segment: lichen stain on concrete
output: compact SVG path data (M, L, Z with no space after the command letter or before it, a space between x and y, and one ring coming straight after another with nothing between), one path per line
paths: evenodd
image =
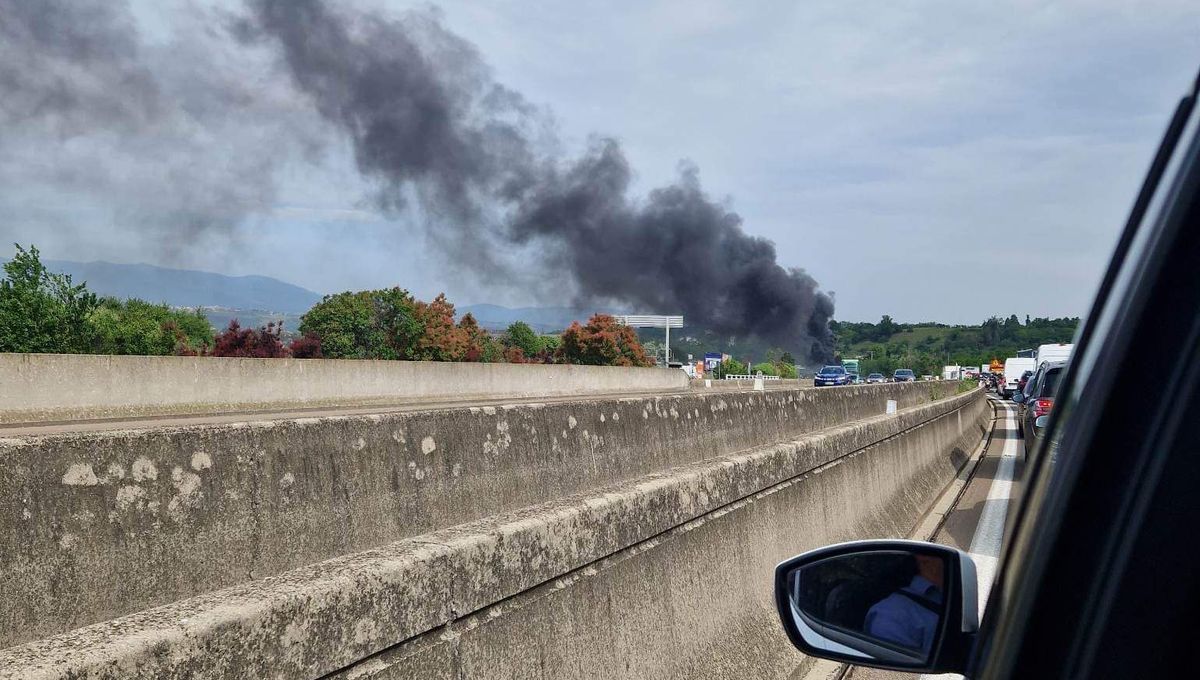
M379 637L378 627L375 621L370 618L362 618L357 621L354 627L353 636L353 641L355 645L365 645L373 641Z
M280 477L279 484L280 488L286 490L291 488L295 482L295 478L292 472L287 472Z
M485 455L494 455L509 448L513 439L509 431L510 427L508 421L499 421L496 426L497 434L496 439L494 442L491 434L487 434L482 446Z
M615 421L619 421L620 417L619 418L619 413L615 410L612 414L612 419Z
M570 429L574 429L578 423L577 419L572 415L568 415L568 425Z
M297 620L288 624L281 638L282 645L287 648L289 656L298 655L303 652L303 643L308 639L309 635L307 623L301 620Z
M90 464L82 463L77 463L69 466L62 478L63 485L78 486L96 486L99 482Z
M145 457L140 457L134 461L131 467L133 480L138 482L145 481L152 481L156 480L158 475L156 466L151 460Z
M426 455L433 453L437 449L436 443L432 436L427 436L422 439L421 446L422 453Z
M601 423L605 423L606 421L606 415L602 412L599 417Z
M74 546L78 542L78 538L75 534L67 532L63 534L58 542L61 549L68 550Z
M403 429L398 429L391 432L391 437L396 443L401 444L406 444L406 436Z
M351 448L355 451L362 451L366 447L366 443L364 437L359 437L351 443Z
M408 468L413 477L418 481L422 481L425 476L425 470L419 466L415 461L409 461Z
M125 485L117 490L116 497L116 505L119 510L125 511L138 504L139 500L144 499L145 493L144 489L135 485Z
M495 407L489 406L483 406L482 409L483 413L487 415L495 415L497 411L496 411Z
M105 484L114 483L124 479L126 473L124 467L117 463L111 463L106 469L105 475L101 478L101 482Z
M210 455L203 451L197 451L192 454L190 464L192 469L198 472L212 467L212 461Z
M186 518L188 509L195 507L203 500L203 494L200 490L201 478L196 473L184 471L182 467L176 465L172 470L172 481L178 493L168 502L167 511L175 521L181 522Z

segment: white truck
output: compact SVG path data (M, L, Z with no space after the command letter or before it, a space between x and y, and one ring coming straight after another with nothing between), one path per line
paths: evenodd
M1063 343L1056 343L1054 344L1043 344L1038 347L1036 353L1036 365L1039 366L1044 363L1051 361L1066 361L1070 359L1073 349L1073 344Z
M1016 391L1022 374L1026 371L1035 371L1038 364L1035 358L1015 357L1010 357L1005 360L1003 376L1003 382L1000 386L1000 393L1003 398L1010 398Z

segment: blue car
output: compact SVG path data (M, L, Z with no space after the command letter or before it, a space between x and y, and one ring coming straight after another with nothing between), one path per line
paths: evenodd
M814 386L826 386L845 385L850 384L852 379L850 374L840 365L824 366L814 377Z

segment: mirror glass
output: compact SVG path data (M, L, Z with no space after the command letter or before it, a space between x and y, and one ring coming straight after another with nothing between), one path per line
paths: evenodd
M830 557L795 568L787 576L787 588L797 629L807 642L818 649L854 657L918 665L928 661L946 615L945 587L948 570L945 556L904 550L878 550Z

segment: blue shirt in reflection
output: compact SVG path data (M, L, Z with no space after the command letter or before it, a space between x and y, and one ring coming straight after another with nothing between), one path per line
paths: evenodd
M926 653L930 651L939 620L940 613L897 591L877 603L868 610L864 624L865 632L875 637ZM902 590L939 606L942 601L942 594L940 589L924 577L917 575Z

